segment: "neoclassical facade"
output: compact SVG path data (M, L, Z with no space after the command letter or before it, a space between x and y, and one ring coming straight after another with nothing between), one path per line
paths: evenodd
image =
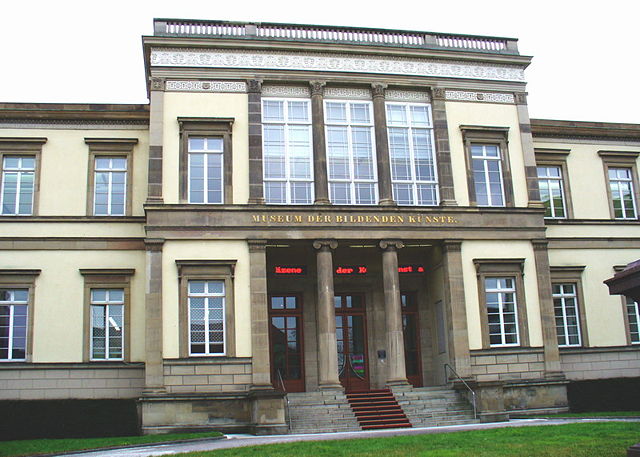
M632 299L610 296L603 282L639 257L638 188L639 125L529 119L524 74L532 58L518 54L516 39L374 29L156 19L154 35L143 37L149 100L148 105L0 104L0 400L136 400L144 433L203 427L277 434L291 428L289 399L331 395L338 402L346 394L388 390L397 397L419 396L436 388L474 392L479 420L506 419L509 415L568 410L572 384L640 378L639 309Z

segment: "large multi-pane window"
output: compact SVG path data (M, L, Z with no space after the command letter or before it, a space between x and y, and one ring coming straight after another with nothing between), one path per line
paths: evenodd
M264 194L265 202L269 204L311 204L313 200L313 159L310 102L304 99L272 99L264 98L262 104L263 138L263 164Z
M438 191L430 107L426 104L387 103L386 108L388 137L393 195L395 202L400 205L436 205L438 201Z
M576 285L572 283L559 283L552 286L553 297L558 343L559 347L578 346L582 345L581 336L580 323Z
M125 215L126 203L127 177L127 157L96 156L94 166L94 215L103 215L118 216Z
M631 298L626 296L626 308L628 320L630 342L633 344L640 344L640 311L638 303Z
M28 318L28 305L29 289L0 289L0 360L9 361L22 361L26 359Z
M503 180L501 153L499 145L495 144L471 144L471 159L476 202L478 206L505 206L505 198Z
M518 318L516 291L516 282L514 277L488 277L484 279L485 293L489 331L489 342L491 346L515 346L519 344Z
M90 304L91 314L91 332L90 339L91 343L90 354L91 360L122 360L124 357L124 318L125 294L124 289L91 289L91 300Z
M637 215L633 184L632 172L631 168L619 168L609 167L608 172L610 191L613 207L614 219L636 219Z
M219 204L223 202L223 162L224 142L222 137L189 137L188 142L188 189L189 203Z
M189 280L187 287L189 334L189 355L203 356L210 355L225 355L225 282L221 280Z
M538 183L540 192L540 197L545 207L545 217L550 218L566 218L566 212L563 180L561 167L557 166L537 166Z
M33 214L34 189L35 189L36 161L35 156L19 156L5 155L2 161L2 178L0 197L0 201L1 214L6 215L29 215Z
M372 110L372 103L365 101L325 101L325 118L328 176L330 199L333 204L343 204L372 205L377 203L377 176L374 141Z

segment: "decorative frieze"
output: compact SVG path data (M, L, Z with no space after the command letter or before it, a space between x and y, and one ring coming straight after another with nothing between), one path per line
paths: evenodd
M386 90L385 95L385 99L388 101L417 102L415 103L426 103L430 102L430 98L428 93L419 91L397 90Z
M326 87L324 91L324 98L343 99L356 99L369 100L372 98L370 89L356 88L346 88Z
M432 59L421 59L402 57L380 56L316 53L292 53L261 51L221 50L199 50L155 49L151 53L151 66L211 68L231 68L310 71L361 73L421 76L524 82L524 69L522 65L513 65L487 64L458 61L444 61Z
M165 87L167 91L192 92L203 92L226 93L243 93L247 92L247 86L245 82L241 81L179 81L173 80L171 81L166 81Z
M298 98L310 98L310 92L308 87L294 86L273 86L264 85L262 89L262 97L275 97Z
M515 103L514 95L510 93L500 93L478 92L447 90L445 92L445 96L447 100L458 101L474 101L494 103L504 103L511 104Z

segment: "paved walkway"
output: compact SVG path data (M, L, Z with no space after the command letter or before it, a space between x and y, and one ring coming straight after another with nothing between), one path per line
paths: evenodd
M640 422L640 419L606 419L519 419L505 422L478 424L471 424L442 427L432 427L401 429L351 432L290 435L275 435L259 437L252 435L226 435L226 439L206 440L194 442L159 444L137 447L108 450L71 453L66 455L77 457L141 457L170 455L188 452L203 451L258 445L302 441L336 440L409 435L442 433L458 431L542 425L557 425L570 423L591 422L625 421Z

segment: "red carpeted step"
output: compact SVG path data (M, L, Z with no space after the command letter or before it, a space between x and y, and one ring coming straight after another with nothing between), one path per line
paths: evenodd
M386 389L366 392L360 392L347 394L347 399L362 429L406 428L412 426L390 390Z

